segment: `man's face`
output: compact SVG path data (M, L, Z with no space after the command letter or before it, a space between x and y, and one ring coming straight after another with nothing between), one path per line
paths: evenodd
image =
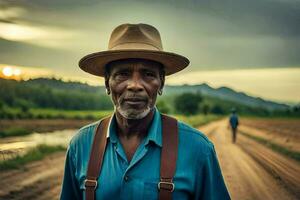
M109 77L106 77L106 86L110 91L112 96L112 100L115 106L117 111L124 117L128 119L140 119L146 116L151 110L154 106L156 101L157 94L159 89L162 89L164 82L164 78L160 74L160 69L161 65L155 62L147 60L135 59L130 59L126 60L115 61L109 64Z
M147 60L135 59L129 59L127 60L123 60L112 62L109 67L110 72L110 76L106 80L106 84L111 92L113 102L115 106L117 111L124 117L128 119L140 119L146 116L151 110L155 104L158 90L162 88L164 83L164 76L163 79L160 75L160 69L161 65L155 62Z

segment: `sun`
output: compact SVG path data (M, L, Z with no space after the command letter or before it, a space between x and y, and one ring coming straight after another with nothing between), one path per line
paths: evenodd
M2 69L2 73L6 78L15 79L19 79L21 74L21 70L17 68L9 67L11 66L7 66Z

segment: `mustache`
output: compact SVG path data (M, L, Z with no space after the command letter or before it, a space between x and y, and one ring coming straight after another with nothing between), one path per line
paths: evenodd
M119 103L121 103L125 101L125 100L129 100L144 101L148 101L149 99L148 95L146 94L140 94L129 92L125 92L127 93L124 93L120 96L119 101Z

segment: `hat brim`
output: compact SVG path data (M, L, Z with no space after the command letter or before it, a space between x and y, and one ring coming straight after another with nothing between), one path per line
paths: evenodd
M105 77L105 66L109 63L113 61L124 59L133 58L137 58L150 60L158 62L164 65L165 75L170 75L180 71L187 67L189 65L189 61L186 57L173 53L161 51L143 50L111 50L105 51L90 54L82 58L79 62L79 67L83 70L91 74L98 76Z

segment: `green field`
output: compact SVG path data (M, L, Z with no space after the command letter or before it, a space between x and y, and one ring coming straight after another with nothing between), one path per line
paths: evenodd
M109 110L105 111L83 110L67 110L47 109L30 109L30 112L33 114L34 118L39 118L40 116L44 116L47 118L59 118L78 119L99 119L112 113L114 111Z
M10 127L0 131L0 138L15 136L21 136L30 134L31 132L27 129L23 127Z
M179 120L184 122L196 128L200 126L208 123L212 121L214 121L220 119L225 116L219 115L211 115L213 114L206 115L202 114L198 114L196 115L189 116L181 115L175 115L175 117Z
M62 146L52 146L44 145L40 145L36 147L29 150L28 152L21 156L18 156L14 158L9 160L5 160L0 162L0 170L4 170L15 169L19 168L23 166L27 163L34 161L40 160L44 158L46 156L53 153L66 150L66 148Z
M103 117L111 113L113 111L109 110L100 111L98 110L66 110L52 109L36 108L32 108L25 112L23 111L19 108L6 107L5 110L5 115L4 119L98 119Z

